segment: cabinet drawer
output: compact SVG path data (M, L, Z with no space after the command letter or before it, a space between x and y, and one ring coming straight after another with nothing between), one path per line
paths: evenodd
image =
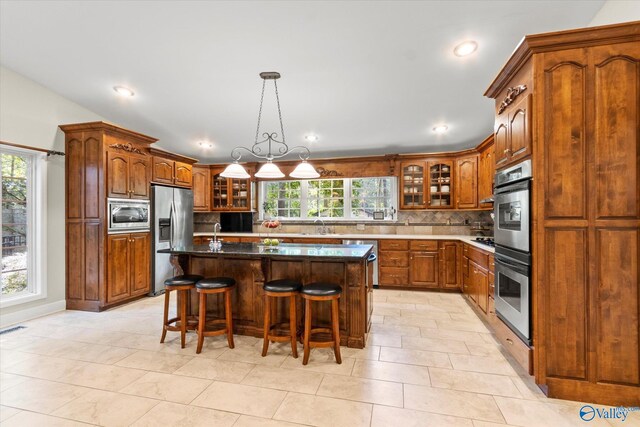
M379 284L382 285L408 286L409 280L409 273L408 268L388 267L379 267Z
M410 249L418 251L438 251L438 240L412 240L410 243Z
M400 251L387 251L379 253L379 266L396 267L408 267L409 263L409 253Z
M384 239L380 241L380 251L391 250L409 250L409 241L405 240L388 240Z
M493 324L496 337L503 346L530 375L533 375L533 350L528 346L524 342L499 319L497 319Z
M482 269L488 270L489 264L488 257L489 259L489 254L470 246L466 245L464 246L469 249L464 255L475 262L478 266L484 268Z

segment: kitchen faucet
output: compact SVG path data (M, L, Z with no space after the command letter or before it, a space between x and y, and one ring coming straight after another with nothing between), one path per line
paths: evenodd
M217 231L221 231L221 227L220 223L216 222L213 227L214 237L210 244L210 249L213 250L220 250L221 248L221 241L218 240L217 235Z
M316 218L314 221L314 226L319 220L321 223L320 234L323 235L327 234L327 229L324 220L320 218Z

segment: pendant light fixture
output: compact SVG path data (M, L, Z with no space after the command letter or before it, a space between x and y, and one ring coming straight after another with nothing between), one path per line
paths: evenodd
M289 147L285 142L283 125L276 79L280 78L279 72L263 72L259 74L263 81L255 140L251 148L235 147L231 153L233 161L221 174L222 177L248 179L250 176L245 169L239 162L242 156L242 152L246 152L254 157L267 160L254 175L258 178L264 178L268 179L281 178L285 176L273 161L297 151L302 162L289 175L293 178L316 178L321 175L307 161L310 156L310 150L303 146ZM267 80L273 80L280 124L281 140L279 140L276 132L266 132L262 133L263 140L258 141L265 88Z

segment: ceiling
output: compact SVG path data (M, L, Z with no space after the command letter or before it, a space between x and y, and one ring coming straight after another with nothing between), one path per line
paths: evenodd
M286 138L289 145L307 145L315 157L441 151L473 147L492 132L493 103L482 94L524 35L587 26L605 1L390 1L362 2L330 1L244 1L240 2L186 1L0 1L0 63L121 126L158 138L158 147L195 157L204 162L229 162L231 149L238 145L249 147L254 141L262 80L257 75L262 71L279 71L283 76L278 82ZM262 131L278 131L273 90L266 91ZM475 53L462 59L453 55L453 46L470 38L480 45ZM122 99L111 88L122 84L136 91L134 98ZM450 128L445 135L436 135L431 128L445 122ZM314 132L320 140L309 144L303 136ZM198 143L206 139L214 148L204 149Z

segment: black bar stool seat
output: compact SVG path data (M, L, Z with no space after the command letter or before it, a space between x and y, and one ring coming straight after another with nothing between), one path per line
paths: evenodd
M228 342L229 348L234 348L233 335L233 329L231 299L231 293L234 288L236 283L235 279L227 277L214 277L212 278L204 278L198 281L195 285L196 290L199 294L198 328L197 326L198 339L196 353L201 352L205 336L214 336L226 334ZM225 328L214 330L206 330L206 322L207 324L206 314L207 294L224 294L225 302L225 319L213 319L208 322L211 324L224 324Z
M282 342L291 341L292 357L298 358L296 340L297 332L296 299L302 286L301 282L289 279L279 279L266 282L263 287L265 297L264 312L263 335L263 346L262 357L266 356L270 342ZM277 335L271 331L283 325L287 322L271 324L271 298L289 298L289 330L287 335Z
M196 330L195 322L189 324L188 311L187 306L190 306L190 292L195 286L197 282L203 278L203 276L197 275L180 275L168 279L164 281L165 289L164 311L163 320L163 329L160 342L164 343L167 331L180 331L181 335L181 348L185 348L186 330ZM168 318L169 314L170 295L172 291L176 291L177 297L177 306L178 316L170 319Z
M339 328L339 310L338 301L342 292L342 287L334 283L320 282L314 282L302 287L300 293L305 302L305 314L303 344L304 352L303 361L303 365L307 364L309 359L310 349L317 347L333 347L337 364L341 364ZM331 328L312 327L312 316L311 301L331 301ZM316 333L331 333L333 339L329 340L319 341L311 340L311 336Z

